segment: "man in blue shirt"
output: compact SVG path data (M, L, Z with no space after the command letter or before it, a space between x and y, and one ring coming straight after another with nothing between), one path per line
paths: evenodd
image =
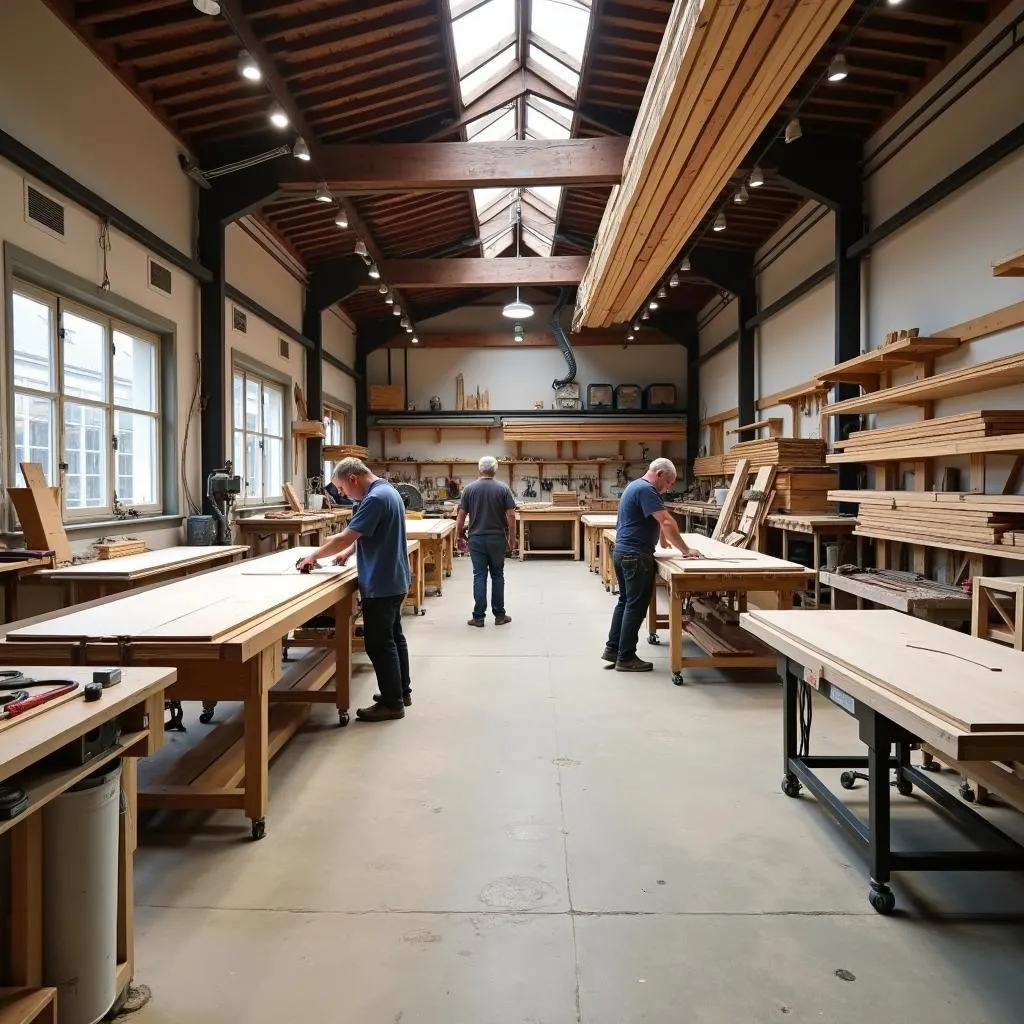
M401 626L401 608L411 585L405 526L405 506L396 489L388 482L375 476L362 461L356 458L346 458L335 467L332 480L339 490L359 504L346 529L330 538L312 554L296 563L300 571L313 569L319 560L334 555L335 564L343 565L358 549L357 569L363 620L365 650L375 670L379 687L372 706L357 710L357 718L364 721L381 721L404 718L404 707L412 705L408 646Z
M653 664L637 657L636 651L640 626L646 616L655 580L655 548L660 539L674 545L686 558L700 558L700 554L686 545L672 516L664 507L661 495L672 488L677 476L674 464L665 457L653 461L643 477L628 484L620 497L613 559L618 583L619 595L602 659L614 666L617 671L640 672L653 670Z

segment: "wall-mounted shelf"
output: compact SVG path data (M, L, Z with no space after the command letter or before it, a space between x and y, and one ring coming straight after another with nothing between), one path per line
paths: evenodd
M885 345L839 364L818 374L815 378L820 385L843 383L859 385L867 391L876 391L879 387L881 377L896 368L928 363L953 351L962 343L958 337L911 337Z
M997 261L993 265L993 276L998 277L1024 277L1024 250L1012 254L1004 257Z

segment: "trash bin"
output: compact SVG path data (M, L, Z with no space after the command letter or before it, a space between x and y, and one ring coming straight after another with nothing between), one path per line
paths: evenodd
M116 981L120 783L120 763L108 764L48 804L43 811L44 983L58 988L58 1024L98 1024L116 1000Z

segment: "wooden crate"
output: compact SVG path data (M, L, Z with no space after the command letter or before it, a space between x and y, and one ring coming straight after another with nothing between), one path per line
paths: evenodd
M405 389L403 385L386 384L374 384L369 387L369 411L405 411Z

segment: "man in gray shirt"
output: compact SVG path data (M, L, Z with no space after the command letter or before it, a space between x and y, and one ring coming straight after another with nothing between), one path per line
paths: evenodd
M515 529L515 499L509 487L495 479L498 463L492 456L484 456L478 461L479 478L464 489L457 514L456 531L459 541L465 541L467 533L466 521L468 516L468 546L473 568L474 611L468 625L484 627L487 602L487 576L491 578L491 605L496 625L508 624L511 620L505 613L503 568L506 550L511 553Z

